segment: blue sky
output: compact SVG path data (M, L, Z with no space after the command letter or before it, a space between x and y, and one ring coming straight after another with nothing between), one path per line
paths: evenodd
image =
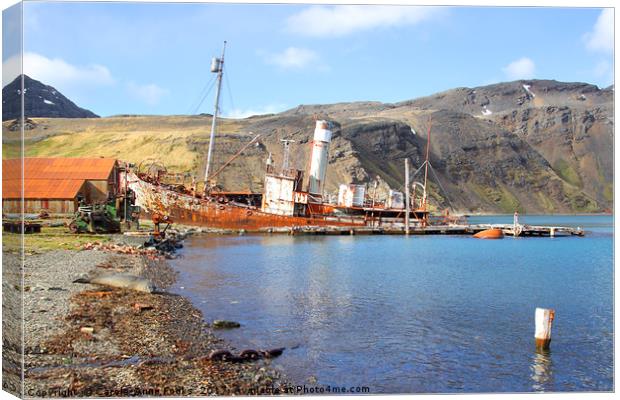
M276 112L303 104L364 100L395 102L410 99L461 86L478 86L496 82L531 78L589 82L604 88L613 83L613 11L593 8L550 8L345 6L149 3L80 3L28 2L24 4L24 71L33 78L54 86L79 105L103 116L118 114L185 114L197 112L212 112L214 91L209 92L201 107L197 108L201 93L213 76L209 72L210 57L220 54L223 40L228 40L221 110L225 116L245 116L256 113ZM8 43L11 34L4 31L3 62L6 71L18 56ZM9 77L3 74L3 85L7 84ZM7 11L3 16L7 26Z

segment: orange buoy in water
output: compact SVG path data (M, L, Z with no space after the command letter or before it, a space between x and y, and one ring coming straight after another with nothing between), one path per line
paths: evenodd
M500 239L504 237L503 231L501 229L497 228L491 228L493 229L488 229L477 233L473 235L474 238L487 239Z

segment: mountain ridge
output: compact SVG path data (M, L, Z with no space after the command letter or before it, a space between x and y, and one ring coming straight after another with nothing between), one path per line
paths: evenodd
M80 107L66 97L59 91L53 87L31 78L25 74L17 77L2 89L3 121L20 118L21 116L21 97L22 77L23 75L24 97L24 114L26 118L46 117L63 118L98 118L99 116L89 110Z
M384 196L389 189L402 189L404 178L404 161L407 157L415 171L424 160L427 130L432 124L430 158L433 168L429 190L432 202L436 208L450 207L464 213L489 212L569 213L576 212L598 212L610 210L613 204L613 89L582 83L566 83L548 80L523 80L471 88L457 88L416 99L395 103L368 101L328 104L301 105L277 114L258 115L242 119L222 118L214 150L216 166L222 164L256 133L262 133L260 146L250 148L218 176L223 187L230 190L249 189L261 192L265 160L271 152L277 163L282 157L281 138L296 140L290 157L296 168L306 169L315 118L334 120L335 126L330 151L326 188L328 193L334 195L340 183L371 183L378 177L379 185L378 194ZM110 117L98 119L78 119L64 122L52 119L40 121L48 137L28 147L33 154L62 156L83 155L87 151L71 141L73 133L93 142L92 150L96 155L111 156L138 163L149 157L163 159L170 170L194 173L200 180L204 165L211 115L192 116Z

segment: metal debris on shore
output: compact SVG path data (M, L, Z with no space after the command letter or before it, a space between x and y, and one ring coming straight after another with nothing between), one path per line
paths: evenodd
M133 246L121 244L109 244L97 242L89 242L82 245L82 250L95 250L115 252L115 253L131 255L142 255L154 260L154 259L158 259L163 257L156 248L138 248Z

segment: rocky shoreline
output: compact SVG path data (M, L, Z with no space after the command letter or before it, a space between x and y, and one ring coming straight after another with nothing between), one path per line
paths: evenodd
M141 254L121 254L107 250L55 250L26 255L23 286L24 334L24 396L29 397L108 397L144 395L153 396L186 396L272 394L281 387L279 374L270 366L271 360L265 357L257 360L218 360L209 355L218 350L240 353L213 334L201 313L187 298L165 291L176 280L176 273L163 257ZM18 343L19 330L8 321L4 321L4 361L5 389L17 395L21 391L19 377L21 356ZM153 293L72 282L78 277L104 273L126 273L146 278L160 290ZM5 278L3 282L5 315L17 320L21 305L19 280L8 279L7 272L19 267L19 254L4 252ZM114 240L118 246L136 245L145 238L118 235Z

